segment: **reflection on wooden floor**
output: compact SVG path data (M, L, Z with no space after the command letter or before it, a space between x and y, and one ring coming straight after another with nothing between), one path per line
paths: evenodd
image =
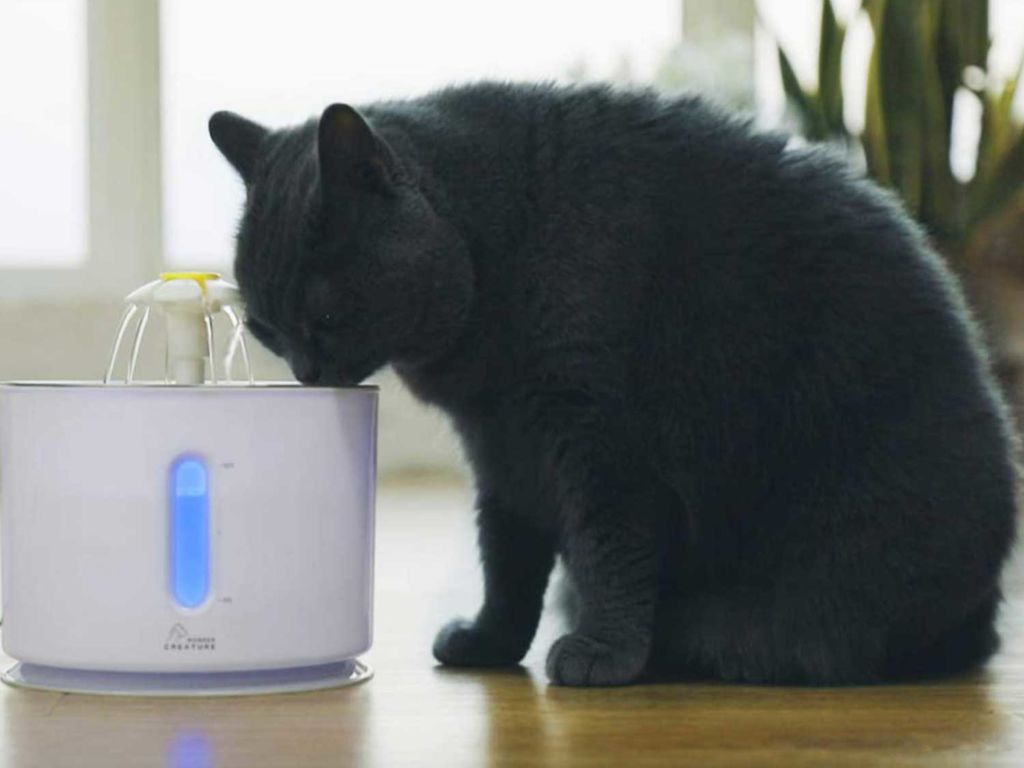
M1005 649L985 673L939 683L839 690L778 689L712 685L658 685L612 690L572 690L547 687L542 674L544 651L561 629L557 617L546 616L539 639L521 670L487 673L437 669L428 653L436 627L456 613L469 614L475 608L479 587L468 491L428 485L383 489L379 499L376 642L368 658L378 674L366 685L336 691L271 697L194 700L121 699L0 690L0 766L160 766L168 768L211 768L215 766L522 766L819 765L1024 765L1024 569L1016 565L1007 580L1011 599L1003 615Z

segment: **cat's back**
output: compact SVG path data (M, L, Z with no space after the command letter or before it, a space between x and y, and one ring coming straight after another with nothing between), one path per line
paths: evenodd
M584 188L584 180L614 179L631 188L631 180L638 185L671 181L672 172L686 165L695 174L733 173L739 169L770 162L785 148L785 136L755 130L751 119L721 109L698 94L664 95L648 88L619 88L603 84L577 85L484 81L445 88L409 102L382 106L406 117L405 125L415 132L424 131L427 139L490 156L494 166L527 163L534 183L572 182L580 192L602 191Z
M730 350L729 366L747 362L752 370L794 371L793 356L820 347L823 359L842 358L829 374L846 380L853 362L869 371L882 359L917 360L930 351L932 364L957 358L967 380L987 379L958 286L894 199L826 149L796 146L780 134L758 130L749 119L730 114L697 96L666 97L648 89L484 82L445 89L405 105L405 124L446 161L431 163L468 212L462 225L480 245L477 268L490 305L501 307L499 326L569 328L601 341L603 349L656 350L639 361L610 361L640 378L679 367L680 380L690 374L693 360ZM570 317L561 317L565 306L577 307Z

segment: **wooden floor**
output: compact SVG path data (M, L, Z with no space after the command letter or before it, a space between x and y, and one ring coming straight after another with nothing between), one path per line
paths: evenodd
M1024 765L1024 569L1015 565L1007 586L1015 595L1004 612L1005 649L985 673L935 684L835 690L776 689L713 685L659 685L611 690L573 690L548 687L542 673L545 649L561 629L549 615L523 670L487 673L437 669L428 651L436 628L455 613L472 613L479 588L467 491L435 486L384 488L379 498L376 643L368 658L377 676L365 685L335 691L256 698L165 700L104 698L0 689L0 766L165 766L169 768L211 768L215 766L599 766L717 766Z

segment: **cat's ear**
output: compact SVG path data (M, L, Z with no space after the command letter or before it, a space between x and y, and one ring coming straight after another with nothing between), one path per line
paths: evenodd
M321 183L323 194L326 200L344 199L347 194L357 190L372 191L388 194L393 188L393 158L386 143L376 135L363 117L351 106L344 104L332 104L324 110L319 122L318 133L318 149Z
M221 152L248 184L254 164L261 143L268 133L267 129L254 122L228 111L219 111L212 115L208 125L211 138Z

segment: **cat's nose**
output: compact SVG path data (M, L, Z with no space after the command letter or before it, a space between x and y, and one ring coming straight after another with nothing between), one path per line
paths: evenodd
M305 385L315 384L319 381L321 374L321 368L317 362L303 355L292 355L289 360L290 366L295 377L299 382Z

